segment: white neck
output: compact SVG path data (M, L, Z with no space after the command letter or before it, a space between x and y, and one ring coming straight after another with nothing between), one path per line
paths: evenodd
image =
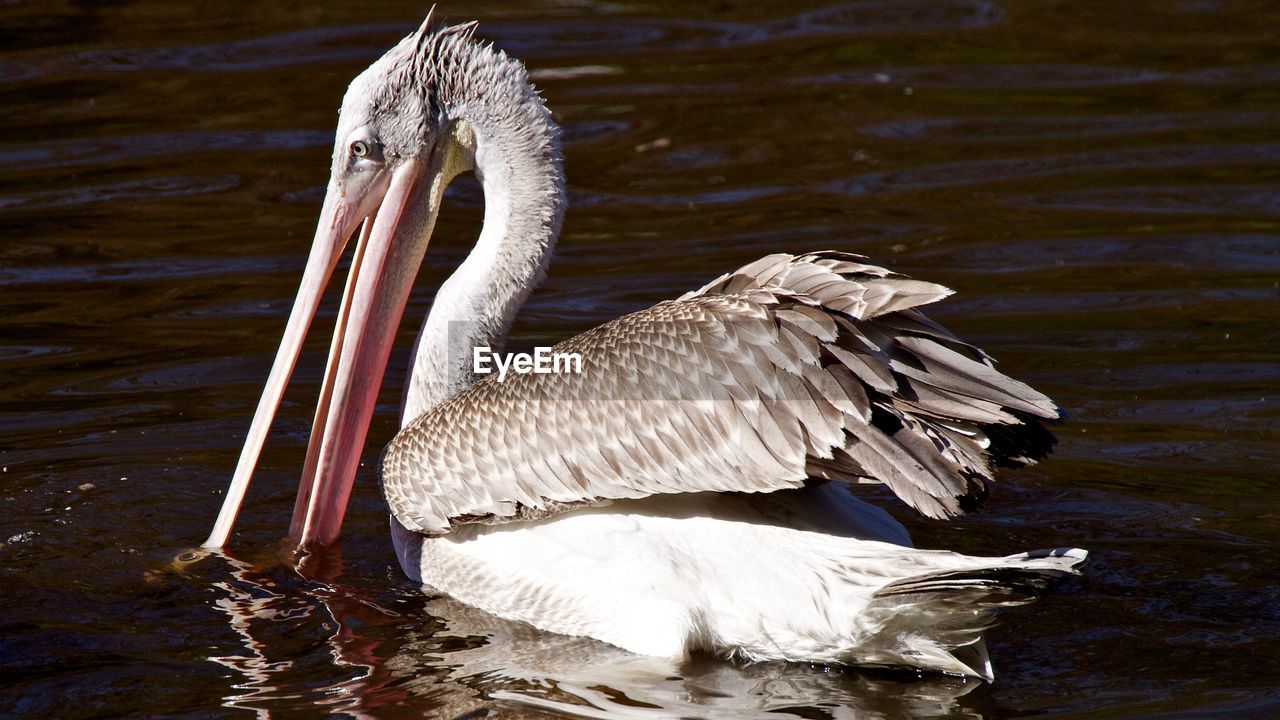
M468 122L474 132L474 168L485 195L484 227L472 252L440 288L417 339L402 408L401 427L474 381L472 347L486 346L500 351L515 315L544 274L560 230L565 203L565 188L558 132L541 100L526 83L515 92L489 92L470 97L449 110L452 117Z

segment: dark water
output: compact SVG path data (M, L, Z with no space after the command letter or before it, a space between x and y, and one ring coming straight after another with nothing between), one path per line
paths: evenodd
M315 223L337 104L348 79L418 22L426 4L139 2L6 2L0 8L0 715L26 717L346 715L363 717L560 716L517 700L524 695L628 717L751 717L782 708L799 717L1265 717L1280 714L1280 411L1280 33L1280 9L1268 2L866 2L835 5L796 3L442 3L449 20L481 19L480 33L525 60L566 132L572 206L551 276L522 315L515 342L539 345L684 291L767 252L843 248L959 291L932 313L1070 410L1051 461L1006 478L981 515L953 523L927 522L895 508L921 545L990 554L1072 543L1095 553L1085 582L1012 615L988 637L999 677L994 685L810 667L697 662L672 674L593 642L540 635L420 596L394 566L381 500L367 468L356 488L338 566L325 582L302 579L274 555L288 519L327 340L313 337L278 421L230 553L167 571L172 556L204 538L216 512L288 310ZM410 337L444 274L464 256L479 227L480 197L465 182L450 195L394 360L370 444L390 438Z

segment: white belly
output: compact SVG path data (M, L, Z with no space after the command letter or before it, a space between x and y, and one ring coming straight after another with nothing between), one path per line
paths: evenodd
M422 539L419 558L406 558L406 571L427 585L503 618L526 621L544 630L597 638L637 653L680 657L694 650L728 651L755 659L849 660L849 653L865 640L856 620L877 588L902 575L885 566L901 558L903 547L885 542L910 543L905 529L883 511L853 498L842 485L759 496L707 494L654 497L568 513L537 522L466 526L447 536Z
M761 495L709 493L652 497L571 512L535 522L464 526L449 535L427 538L410 533L392 519L393 539L406 574L467 604L506 619L523 621L543 630L598 639L639 654L677 658L704 650L756 660L810 661L883 666L910 666L991 679L993 674L981 635L999 608L1028 602L1025 589L1077 572L1087 553L1067 548L998 557L971 557L945 551L911 549L905 529L884 511L855 499L844 485L834 484Z

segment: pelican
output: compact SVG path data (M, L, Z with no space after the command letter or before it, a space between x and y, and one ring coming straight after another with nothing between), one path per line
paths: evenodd
M337 540L392 343L450 180L473 171L485 193L484 226L469 256L440 287L415 343L398 433L382 454L379 475L399 564L411 579L488 613L551 632L594 638L638 654L676 658L703 651L737 658L919 668L991 680L993 674L982 636L998 609L1027 602L1052 580L1077 573L1087 553L1070 547L989 558L913 548L906 529L885 511L858 498L852 485L879 482L925 516L948 519L982 503L997 467L1031 464L1048 452L1054 440L1042 423L1060 415L1051 399L996 370L991 359L921 313L952 291L879 268L860 256L839 252L768 255L676 299L614 320L561 343L554 350L581 356L581 373L477 376L472 349L500 347L516 313L544 273L560 231L566 196L559 132L521 63L473 37L475 25L443 26L428 20L353 80L342 102L327 192L301 286L220 515L205 547L223 547L318 302L350 237L356 237L290 530L300 550L317 554Z

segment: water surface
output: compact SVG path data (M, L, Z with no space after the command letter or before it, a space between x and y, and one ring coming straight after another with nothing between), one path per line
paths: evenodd
M0 625L0 714L24 717L323 715L370 717L563 717L567 708L620 717L1228 717L1280 715L1280 436L1277 301L1280 297L1280 10L1268 3L869 1L848 3L441 3L449 20L481 20L479 33L525 61L565 132L572 204L551 274L520 317L514 342L540 345L682 292L768 252L841 248L959 291L931 313L1061 403L1071 415L1049 462L1005 477L982 514L951 523L928 522L891 503L920 545L993 555L1072 543L1094 552L1085 581L1014 614L989 634L996 684L801 665L738 666L709 659L670 669L590 641L535 633L420 594L394 566L383 505L368 466L358 480L339 557L306 579L278 560L328 341L312 338L277 422L228 556L164 571L174 554L202 540L215 515L296 289L324 188L335 111L347 80L419 22L424 4L398 1L366 9L339 3L10 2L0 7ZM473 182L452 189L401 333L365 460L392 435L410 339L442 278L463 258L480 227L481 200Z

